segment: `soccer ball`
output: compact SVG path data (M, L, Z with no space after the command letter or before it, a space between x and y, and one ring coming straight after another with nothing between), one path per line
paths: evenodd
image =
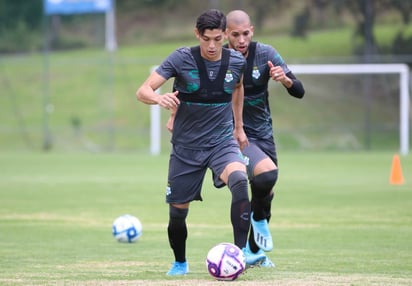
M231 243L220 243L211 248L207 255L206 262L206 266L210 275L218 280L235 280L245 269L245 257L241 249L235 245Z
M141 237L142 233L142 225L139 219L134 216L127 214L125 214L120 216L115 219L112 225L112 233L115 239L120 242L125 242L130 243L135 242Z

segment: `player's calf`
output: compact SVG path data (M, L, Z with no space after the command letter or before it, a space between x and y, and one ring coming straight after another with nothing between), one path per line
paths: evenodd
M258 221L264 219L269 220L271 213L271 205L274 195L272 190L277 181L278 175L278 170L276 169L266 172L262 173L254 177L250 182L252 196L251 205L252 210L254 213L254 219Z

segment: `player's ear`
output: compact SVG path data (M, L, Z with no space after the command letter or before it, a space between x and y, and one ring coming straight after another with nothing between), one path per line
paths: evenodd
M254 32L254 26L250 26L251 35L253 38Z
M228 38L228 33L226 28L223 32L223 36L226 41Z
M194 31L196 38L199 39L200 38L200 34L197 28L195 28Z

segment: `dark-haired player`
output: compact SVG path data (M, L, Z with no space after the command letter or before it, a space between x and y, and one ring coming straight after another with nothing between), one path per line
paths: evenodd
M208 168L212 170L215 187L228 186L232 194L231 215L235 244L241 248L245 246L250 225L250 204L248 196L248 181L245 164L240 150L249 144L243 129L242 113L243 103L243 95L242 78L245 67L245 59L240 53L230 49L222 48L225 37L226 17L222 12L212 9L201 14L196 21L195 34L199 42L199 46L179 48L169 55L156 70L149 76L136 93L138 99L147 104L157 104L164 108L172 110L175 114L172 139L172 150L170 154L166 201L169 205L168 239L174 254L175 260L167 275L185 275L189 270L186 255L187 228L186 221L190 202L201 199L201 189L205 174ZM159 95L154 92L170 78L174 78L174 92Z

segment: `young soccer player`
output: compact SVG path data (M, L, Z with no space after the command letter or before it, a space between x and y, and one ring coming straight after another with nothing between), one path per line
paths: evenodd
M196 22L195 35L199 42L199 46L179 48L167 57L156 70L146 80L137 91L137 99L146 104L157 104L164 108L172 110L175 114L172 139L172 148L169 162L168 181L166 191L166 201L169 205L168 239L174 254L174 263L166 275L185 275L189 270L186 254L187 226L186 221L190 203L194 200L201 200L201 188L207 169L212 169L215 187L228 186L232 194L231 207L231 219L235 244L241 248L245 247L250 226L250 204L248 194L248 182L246 169L241 150L249 144L243 128L242 112L243 106L243 95L242 78L246 62L242 55L232 49L223 48L226 25L226 16L220 11L212 9L205 12L198 17ZM174 78L174 91L159 95L154 92L170 78Z

